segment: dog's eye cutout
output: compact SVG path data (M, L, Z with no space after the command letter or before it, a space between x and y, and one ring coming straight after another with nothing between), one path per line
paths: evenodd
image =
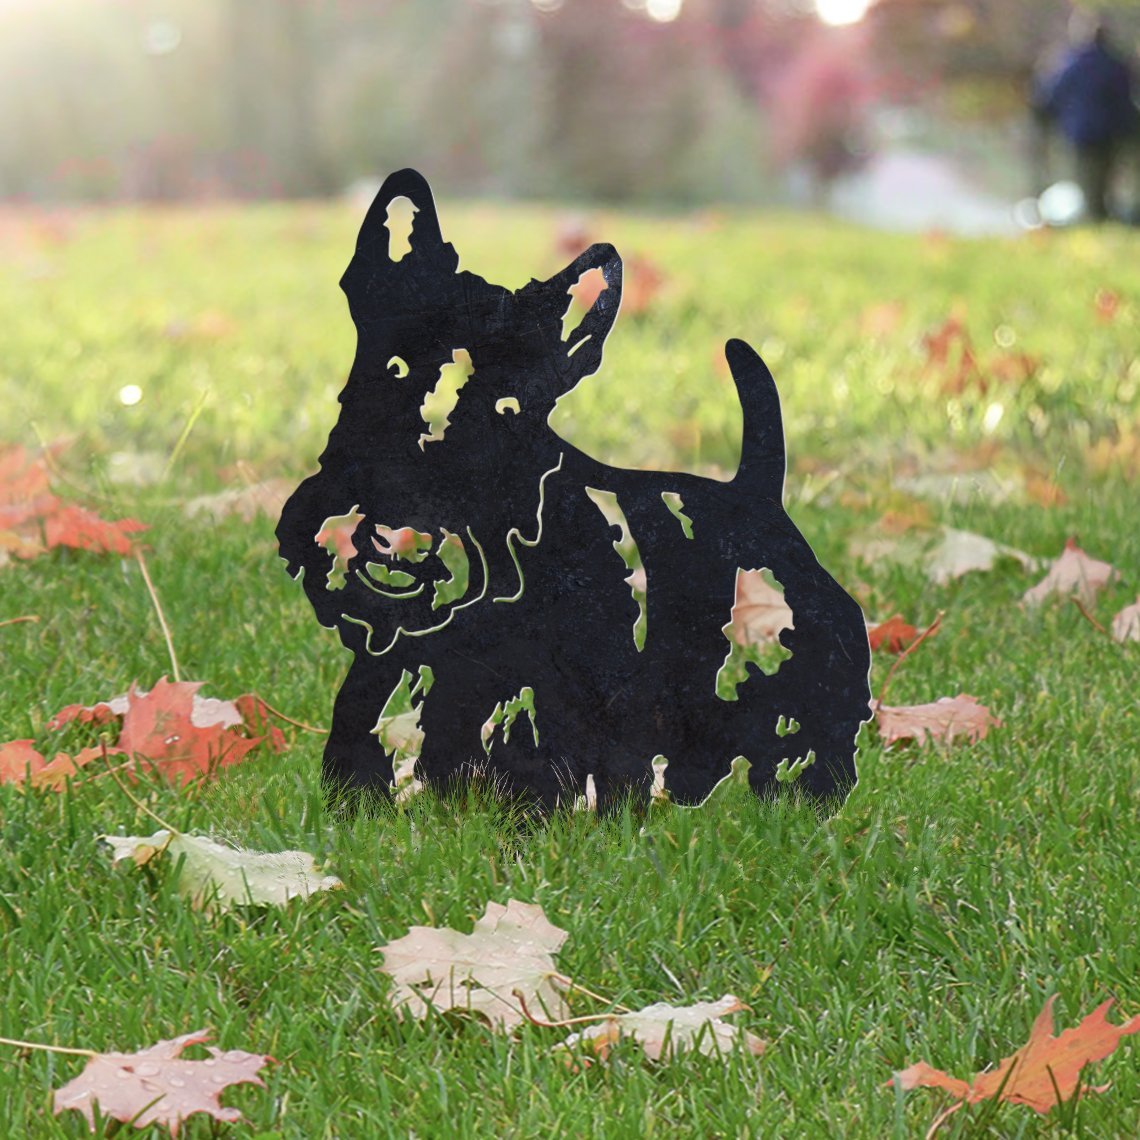
M395 355L391 357L386 366L388 371L397 379L404 379L409 373L409 365L400 357Z
M498 414L502 415L509 411L516 415L520 414L521 410L521 406L518 399L512 396L498 399L495 404L495 410Z

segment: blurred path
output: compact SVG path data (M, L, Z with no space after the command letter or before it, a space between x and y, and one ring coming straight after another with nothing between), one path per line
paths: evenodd
M1022 232L1012 217L1012 204L973 185L950 159L926 152L898 148L881 151L858 173L835 183L828 202L835 216L882 229L912 231L936 229L967 236L1011 235Z

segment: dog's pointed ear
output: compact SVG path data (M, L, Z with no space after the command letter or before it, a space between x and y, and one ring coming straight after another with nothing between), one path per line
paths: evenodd
M556 362L561 378L561 391L568 391L581 379L596 372L601 364L603 347L619 311L622 293L622 260L614 247L608 244L595 244L580 255L558 274L544 282L535 282L526 288L536 290L544 310L543 319L556 322L565 346L565 357L559 355ZM569 304L570 290L591 270L601 271L605 286L597 294L590 308L577 326L566 334L561 334L561 326Z
M408 168L389 175L374 198L360 229L353 258L340 284L352 302L357 284L362 282L365 290L369 281L399 265L416 272L454 273L458 265L458 256L451 244L444 242L432 192L426 179L416 170ZM393 261L389 252L389 213L391 204L398 199L406 199L411 203L414 213L409 241L410 251L398 262Z
M726 343L725 354L737 389L743 412L742 446L739 469L733 481L754 495L781 503L786 470L786 458L780 399L774 379L760 356L744 340L733 338Z

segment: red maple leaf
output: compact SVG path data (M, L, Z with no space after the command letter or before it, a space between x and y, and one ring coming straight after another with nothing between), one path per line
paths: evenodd
M133 684L128 694L128 705L118 743L122 750L162 773L167 778L184 786L221 768L239 763L263 738L243 735L237 728L242 723L239 713L236 725L227 710L204 715L195 707L195 696L202 682L170 682L161 678L149 692L141 692ZM232 702L216 702L221 707Z
M200 697L201 682L169 682L162 677L148 693L132 684L128 693L88 706L73 704L61 709L48 723L49 730L57 730L72 722L101 725L122 721L116 745L107 748L108 754L128 755L144 768L157 771L182 786L243 760L251 750L264 743L273 752L285 748L284 734L268 720L268 707L254 694L245 694L232 701ZM102 756L103 747L88 747L72 756L60 751L50 763L27 739L0 745L0 783L25 783L58 791L77 770Z
M63 502L50 491L50 470L46 452L33 456L23 446L0 447L0 553L23 559L33 558L51 549L62 546L95 551L128 554L131 548L131 535L146 529L145 525L132 519L109 521L83 507Z
M890 618L869 628L868 633L870 646L873 651L881 651L891 653L900 653L916 639L919 630L904 621L900 615L895 615Z

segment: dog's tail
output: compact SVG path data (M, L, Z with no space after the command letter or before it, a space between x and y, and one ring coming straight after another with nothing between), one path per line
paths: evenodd
M744 340L732 339L727 342L725 352L737 389L743 412L743 426L740 464L733 483L750 497L759 496L781 504L786 466L785 446L779 396L771 374L759 355Z

